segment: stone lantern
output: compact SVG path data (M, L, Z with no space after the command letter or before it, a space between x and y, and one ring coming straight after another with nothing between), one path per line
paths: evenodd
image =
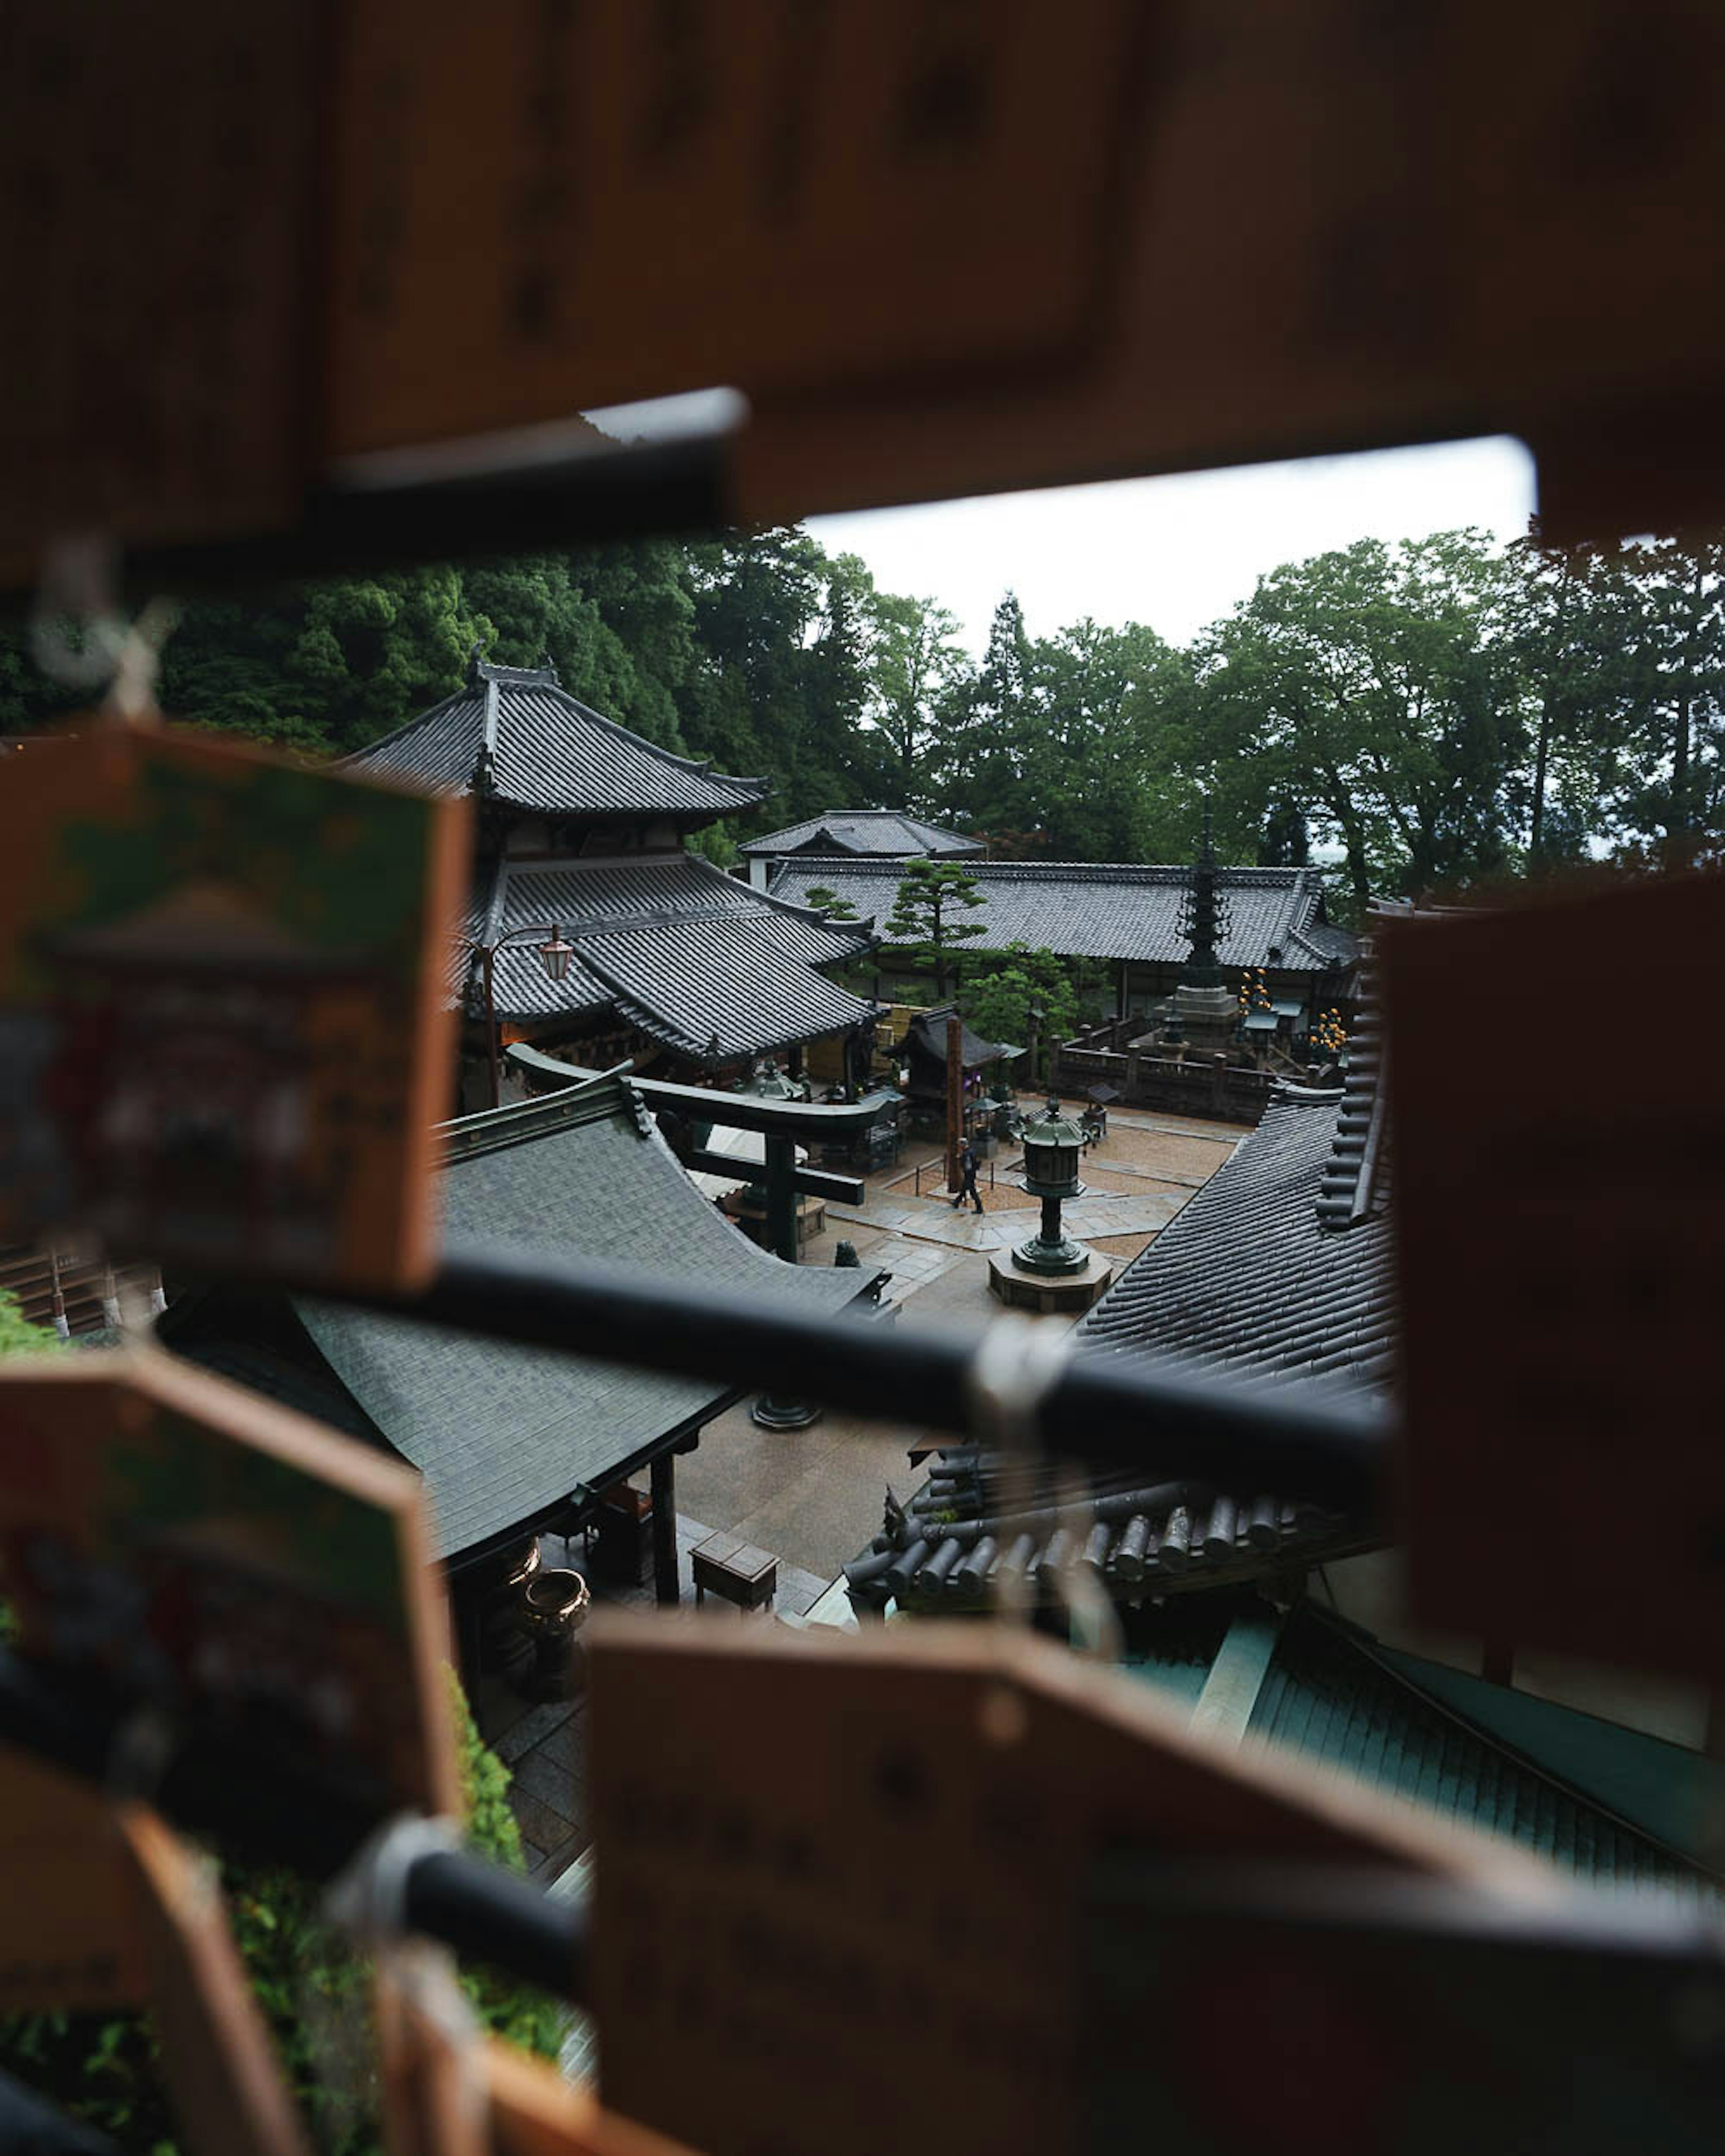
M1040 1233L1018 1247L1014 1254L1018 1265L1036 1274L1062 1275L1081 1271L1091 1262L1091 1252L1063 1235L1060 1218L1062 1202L1085 1194L1078 1173L1085 1136L1078 1124L1061 1114L1058 1099L1050 1097L1045 1114L1026 1123L1023 1134L1024 1157L1024 1188L1042 1202Z
M1112 1283L1114 1264L1063 1235L1060 1209L1065 1201L1086 1194L1078 1174L1086 1136L1079 1123L1062 1114L1058 1099L1050 1096L1046 1111L1026 1122L1020 1134L1024 1149L1023 1188L1041 1200L1041 1230L1014 1250L992 1249L988 1257L989 1291L1004 1303L1045 1313L1082 1311L1092 1306Z

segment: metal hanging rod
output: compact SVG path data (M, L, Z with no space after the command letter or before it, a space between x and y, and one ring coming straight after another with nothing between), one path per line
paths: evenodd
M438 1273L424 1291L399 1297L348 1291L335 1298L508 1340L751 1387L768 1383L850 1412L968 1434L973 1430L976 1357L989 1327L886 1327L878 1317L824 1316L785 1307L783 1302L529 1250L463 1239L448 1243ZM1116 1460L1304 1496L1369 1517L1384 1510L1395 1422L1384 1408L1270 1382L1255 1385L1133 1354L1094 1352L1071 1354L1041 1396L1034 1435L1048 1449L1091 1460Z
M214 1835L225 1854L261 1863L285 1864L317 1881L329 1881L350 1863L377 1824L375 1810L349 1800L288 1756L263 1754L249 1743L203 1727L162 1732L159 1769L140 1778L136 1759L141 1712L136 1699L83 1672L35 1664L11 1649L0 1649L0 1743L52 1763L100 1791L143 1796L182 1831ZM587 1989L587 1912L581 1903L549 1896L521 1876L465 1851L435 1848L405 1866L400 1894L403 1928L435 1938L465 1958L480 1959L579 2005Z

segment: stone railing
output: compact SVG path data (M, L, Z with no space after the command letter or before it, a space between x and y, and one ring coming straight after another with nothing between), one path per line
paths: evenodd
M1100 1083L1115 1086L1126 1106L1148 1107L1198 1117L1255 1125L1260 1119L1276 1080L1270 1071L1230 1065L1223 1059L1164 1057L1123 1049L1105 1049L1080 1044L1106 1029L1094 1028L1060 1048L1055 1080L1061 1092L1076 1096Z

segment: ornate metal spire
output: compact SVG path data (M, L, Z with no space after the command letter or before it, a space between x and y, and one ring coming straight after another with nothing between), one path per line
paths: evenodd
M1191 955L1181 971L1182 985L1200 988L1223 986L1224 977L1218 953L1219 944L1228 937L1231 925L1227 900L1219 888L1213 844L1211 803L1207 795L1204 802L1201 846L1190 884L1181 904L1180 929L1192 946Z

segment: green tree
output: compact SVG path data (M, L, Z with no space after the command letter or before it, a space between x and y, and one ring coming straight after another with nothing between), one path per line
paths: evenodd
M1636 612L1620 552L1585 546L1558 546L1546 541L1536 516L1525 536L1508 547L1507 628L1518 679L1527 747L1526 866L1535 875L1558 862L1584 857L1590 841L1603 835L1610 774L1620 768L1631 722Z
M807 905L824 915L829 921L855 921L859 916L853 903L829 887L810 886L805 895Z
M716 866L728 872L734 869L740 856L739 847L727 824L721 819L693 834L689 841L691 849Z
M34 1325L18 1306L18 1296L8 1287L0 1287L0 1354L51 1354L68 1344L49 1326Z
M1055 1045L1070 1039L1078 1025L1079 993L1069 963L1045 947L1034 950L1014 941L998 961L973 973L966 984L964 1004L966 1018L975 1030L987 1039L1021 1046L1028 1045L1034 1029L1037 1038L1039 1068L1027 1068L1023 1075L1033 1084L1052 1070Z
M1031 680L1032 649L1018 597L1009 589L996 606L982 666L972 678L954 677L934 715L932 788L937 812L988 830L993 849L1007 858L1044 850L1041 819L1029 810L1024 781L1024 751L1034 735L1035 694Z
M1725 543L1716 538L1662 539L1623 549L1619 593L1627 603L1632 644L1630 694L1610 804L1625 851L1653 859L1671 871L1719 855L1725 840Z
M1216 785L1224 846L1266 828L1272 800L1304 802L1323 836L1343 844L1352 901L1362 912L1373 887L1411 892L1498 873L1505 867L1524 737L1517 708L1515 650L1504 629L1505 565L1482 533L1461 531L1389 547L1374 540L1276 571L1202 643L1194 766Z
M0 1356L58 1351L66 1345L53 1330L33 1323L24 1316L13 1292L0 1289Z
M1140 624L1106 629L1087 619L1033 646L1029 664L1034 696L1019 754L1024 791L1039 814L1046 852L1056 858L1096 861L1138 861L1163 851L1189 820L1188 791L1179 777L1190 682L1188 662L1152 629Z
M948 955L952 947L984 934L984 924L963 919L958 909L973 910L986 906L986 897L972 872L953 863L914 860L906 864L884 933L888 942L916 945L917 962L934 968L937 997L946 997Z
M849 743L823 731L810 696L811 681L822 670L812 656L826 613L827 558L817 542L798 527L778 527L701 542L689 549L698 658L685 704L685 730L693 753L712 757L721 768L747 775L765 775L775 783L768 812L776 822L792 822L834 805L848 774Z
M960 707L968 663L957 640L957 624L949 612L929 600L874 593L870 598L869 694L863 721L873 735L879 800L870 804L915 810L935 806L938 773L954 752L950 732L951 715Z

